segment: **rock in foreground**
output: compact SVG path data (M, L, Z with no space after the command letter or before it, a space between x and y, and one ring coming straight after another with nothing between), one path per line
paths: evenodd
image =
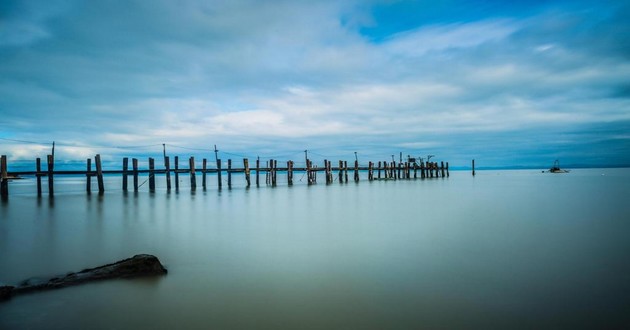
M160 262L158 258L152 255L145 254L141 254L114 263L90 269L86 269L76 273L70 273L66 275L57 276L47 280L35 279L26 280L20 283L17 287L5 286L0 287L0 299L5 299L13 295L26 292L61 288L84 283L108 279L128 278L144 276L161 275L166 274L167 271Z

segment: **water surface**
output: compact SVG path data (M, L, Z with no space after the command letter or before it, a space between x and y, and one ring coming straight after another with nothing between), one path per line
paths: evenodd
M57 329L80 328L105 329L170 329L174 328L223 329L296 329L527 328L605 328L630 326L630 203L630 169L594 169L554 175L535 171L479 171L474 179L469 172L452 172L449 179L385 181L306 186L300 182L294 186L247 188L236 175L233 189L216 190L215 178L210 176L208 189L191 192L185 175L179 192L166 193L159 177L157 193L150 194L143 185L139 193L122 194L118 177L108 177L106 195L84 194L85 179L80 177L58 180L55 199L34 197L33 181L12 182L10 200L0 205L0 281L13 284L30 277L59 274L104 264L140 253L156 254L170 271L166 277L134 280L117 280L16 297L0 305L0 329Z

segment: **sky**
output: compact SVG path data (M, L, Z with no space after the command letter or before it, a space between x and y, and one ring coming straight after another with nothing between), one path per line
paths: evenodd
M45 158L55 140L57 160L84 160L100 153L105 160L161 155L165 146L167 154L213 158L216 144L221 158L302 159L307 149L311 159L354 160L356 151L361 162L398 159L400 154L424 157L430 154L455 166L468 166L473 158L480 167L550 166L556 158L567 165L630 166L630 1L481 1L369 0L323 1L253 0L110 1L40 0L22 1L0 0L0 152L13 161Z

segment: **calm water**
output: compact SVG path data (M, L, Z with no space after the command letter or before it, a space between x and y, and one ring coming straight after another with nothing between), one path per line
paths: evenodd
M168 194L160 186L157 193L149 194L145 183L139 194L121 194L119 178L108 178L108 190L103 197L83 193L84 179L79 177L57 181L55 201L33 196L33 181L12 182L10 202L0 205L0 282L13 283L34 276L54 275L107 263L141 253L156 254L170 271L161 278L111 281L16 297L0 305L0 329L185 329L395 329L434 328L630 328L630 169L573 170L570 174L543 174L538 171L480 171L474 179L469 172L452 172L450 179L374 182L309 186L245 188L239 178L234 189L217 191L215 186L192 193L185 187L189 177L183 175L181 192Z

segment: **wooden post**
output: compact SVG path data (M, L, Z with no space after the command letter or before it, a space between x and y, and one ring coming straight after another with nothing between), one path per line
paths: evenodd
M359 182L359 165L358 160L355 160L354 167L354 180L355 182Z
M475 176L475 161L473 158L472 163L472 175Z
M138 190L138 159L134 158L132 158L132 164L133 178L134 192L137 192Z
M445 175L445 166L443 161L441 161L441 175L444 179Z
M250 170L249 166L249 162L247 158L244 158L243 160L244 168L246 183L246 187L249 188L251 184Z
M381 177L381 161L378 162L378 168L377 166L378 172L378 178L380 181Z
M421 161L420 164L421 179L425 179L425 166L424 161Z
M171 188L171 183L170 164L170 160L169 156L165 156L164 158L165 166L165 173L166 179L167 191L170 192Z
M449 169L449 164L450 163L446 162L446 173L448 178L450 176Z
M175 156L174 161L174 171L175 187L176 193L179 189L179 173L178 168L179 170L178 160L178 156Z
M334 178L332 170L332 161L328 161L328 166L329 178L329 182L332 184L334 180Z
M275 187L277 183L277 160L272 160L270 161L272 170L271 173L271 182L273 187Z
M49 197L53 197L54 195L54 180L53 176L54 170L54 156L52 155L47 155L47 161L48 187Z
M206 177L207 163L207 159L205 158L203 158L202 163L202 187L205 192L206 189Z
M343 183L343 162L341 159L339 162L339 168L338 179L339 183Z
M313 183L311 172L311 163L309 159L306 159L306 169L307 179L308 185L312 185Z
M153 158L150 158L148 159L149 163L149 191L153 193L154 191L155 193L155 163Z
M87 194L91 194L91 160L89 157L87 160L86 180L86 188Z
M127 174L128 168L128 159L126 156L124 159L123 157L122 174L122 190L126 192L128 189L128 172Z
M348 183L348 170L347 161L344 161L344 174L345 182Z
M414 179L417 179L417 172L418 166L416 162L414 161L413 165L414 171L414 176L413 174Z
M104 192L104 186L102 168L100 154L97 154L95 157L96 172L97 176L97 180L99 195L102 195Z
M218 159L216 160L217 164L217 173L218 187L219 191L222 187L221 170L221 159Z
M266 166L265 175L265 181L266 185L269 185L270 183L270 174L269 161L267 161L265 165Z
M231 182L232 172L231 174L232 163L231 159L228 159L227 167L228 183L228 189L231 189Z
M7 200L9 195L8 184L8 170L7 157L6 155L2 155L1 157L0 155L0 196L2 200Z
M42 176L41 169L41 160L40 158L36 158L36 171L37 191L37 196L40 197L42 196L41 177Z
M287 184L290 186L294 185L293 184L293 163L290 159L288 162L287 160Z
M260 184L259 184L260 162L259 156L256 161L256 185L258 188Z
M190 157L189 160L190 179L191 183L191 191L195 191L196 189L196 177L195 168L194 157Z
M373 179L373 162L370 161L368 164L368 181L372 181Z

